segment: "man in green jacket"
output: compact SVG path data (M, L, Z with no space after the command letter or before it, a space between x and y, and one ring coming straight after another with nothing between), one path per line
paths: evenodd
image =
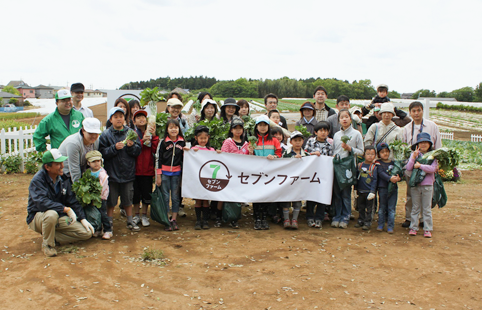
M56 110L45 117L39 124L33 135L33 140L37 151L42 152L46 150L46 137L50 135L51 147L57 149L66 137L78 132L82 127L82 121L85 119L82 113L73 109L72 106L71 94L69 90L65 89L60 89L55 96L57 106Z

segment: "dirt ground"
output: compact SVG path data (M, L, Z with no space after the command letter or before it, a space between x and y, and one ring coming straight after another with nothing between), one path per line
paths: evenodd
M353 220L346 230L331 227L325 222L322 230L305 226L305 212L300 215L300 229L296 231L285 230L273 223L269 231L254 231L250 207L245 208L240 230L224 227L195 232L192 200L185 199L188 216L179 220L180 230L176 232L166 232L156 222L136 233L131 233L116 209L114 223L114 240L108 241L94 238L81 243L58 247L59 256L46 259L41 250L41 235L29 230L25 222L28 190L31 175L2 175L0 181L0 226L3 232L0 237L0 273L1 277L0 300L2 309L152 309L278 309L362 309L482 309L481 287L482 269L481 252L482 192L480 171L465 171L462 183L446 183L449 202L443 209L434 210L434 238L410 237L407 229L402 228L405 184L400 185L395 234L391 235L373 229L366 232L353 227ZM165 266L139 260L146 247L164 252Z

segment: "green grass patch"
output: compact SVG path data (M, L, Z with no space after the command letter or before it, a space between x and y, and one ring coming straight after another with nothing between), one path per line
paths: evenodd
M30 124L24 122L20 122L12 119L13 120L0 120L0 130L4 128L6 132L8 128L13 127L11 128L15 127L18 129L21 127L30 126Z
M29 112L27 113L0 113L0 120L12 120L16 119L33 118L38 116L41 114L34 112Z

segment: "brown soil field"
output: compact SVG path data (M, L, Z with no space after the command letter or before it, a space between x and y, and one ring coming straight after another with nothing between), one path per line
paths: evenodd
M0 237L0 273L1 277L0 298L1 309L288 309L481 309L482 251L482 179L479 171L465 171L461 183L445 183L449 202L443 209L434 209L434 231L432 239L409 236L407 229L401 227L404 211L405 183L400 185L395 233L391 235L374 230L364 231L354 228L353 220L347 229L330 228L327 222L322 229L308 228L305 224L305 212L300 213L300 230L285 230L273 223L268 231L254 231L250 207L244 209L244 215L239 230L226 227L194 231L193 201L184 199L188 216L179 220L180 231L165 232L160 224L154 222L136 234L128 231L116 208L114 220L114 238L110 242L95 238L77 244L58 247L59 256L47 259L41 251L42 236L28 229L25 221L28 190L31 175L2 175L0 182L0 226L3 232ZM141 256L146 247L164 252L164 265L141 261Z

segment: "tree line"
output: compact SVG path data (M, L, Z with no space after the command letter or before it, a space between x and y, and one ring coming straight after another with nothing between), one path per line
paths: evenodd
M322 85L327 89L329 98L336 98L341 95L345 95L352 99L372 99L376 94L376 86L372 85L370 79L355 80L351 82L334 78L320 78L294 79L287 77L276 79L251 79L241 78L234 80L217 80L215 77L195 76L177 78L163 77L146 81L130 82L121 86L120 89L141 89L157 87L168 91L177 87L188 89L193 93L200 91L209 91L213 96L224 97L230 97L261 98L270 93L276 94L280 97L311 98L316 87ZM421 97L435 97L444 98L451 97L455 98L459 101L482 101L482 82L474 88L470 87L466 87L448 92L442 92L438 94L434 90L421 89L414 93L412 97L414 99ZM391 98L400 98L401 96L396 90L390 90L388 96Z

